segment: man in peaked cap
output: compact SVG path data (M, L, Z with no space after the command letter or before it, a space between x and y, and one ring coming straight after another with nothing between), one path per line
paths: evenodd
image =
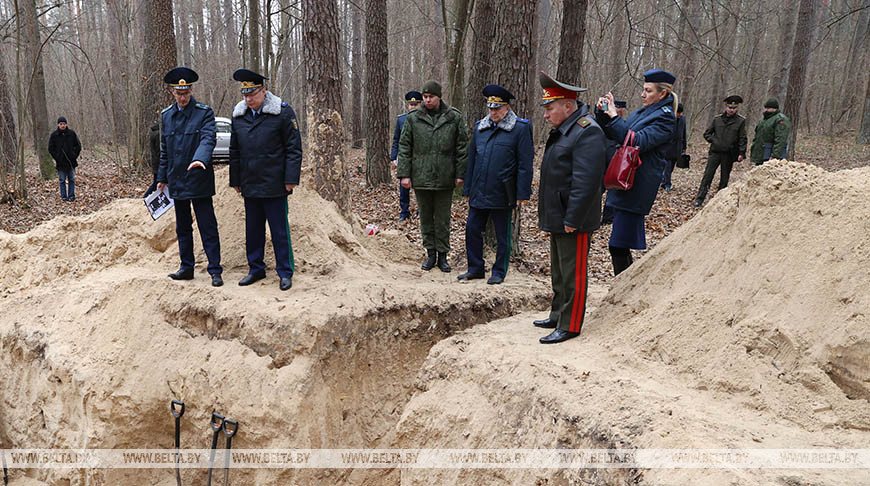
M400 137L397 174L404 188L414 188L420 220L422 243L428 254L420 268L427 271L437 266L443 272L451 272L447 257L450 247L450 224L453 189L462 185L465 175L468 144L468 132L461 112L456 108L450 106L441 99L442 87L437 81L431 80L422 85L423 104L408 114Z
M507 89L491 83L482 89L490 114L475 123L469 148L463 193L468 198L469 206L465 239L468 271L458 276L459 280L482 279L485 275L483 252L483 234L488 219L492 220L497 240L497 253L488 284L499 284L503 282L508 269L511 249L511 218L513 209L521 202L530 199L534 152L531 122L515 115L509 103L514 97Z
M720 167L720 181L717 191L726 188L729 181L733 163L742 161L745 157L747 145L747 137L745 119L737 113L739 106L743 101L739 95L732 95L724 98L725 107L724 111L713 118L704 133L704 139L710 143L707 162L694 204L695 207L700 207L704 202L716 171Z
M299 183L302 158L302 143L295 112L288 104L265 88L264 81L268 78L248 69L238 69L232 77L240 83L240 90L244 98L233 108L230 148L230 185L243 196L245 208L246 252L250 272L238 284L246 287L266 277L266 268L264 260L265 236L265 225L268 220L275 255L280 291L290 290L295 268L288 219L288 196Z
M413 90L406 93L404 98L407 108L407 112L401 114L397 117L391 151L390 158L393 168L397 167L397 162L399 147L399 142L407 114L418 107L422 101L422 94L418 91ZM398 219L400 223L411 217L410 208L410 189L403 187L400 183L399 190L400 214Z
M177 271L168 276L175 280L189 280L194 278L194 260L191 206L195 214L204 250L209 261L207 269L212 278L212 286L223 286L218 227L214 212L212 197L215 193L214 172L212 162L212 154L216 141L216 129L214 112L209 106L198 102L192 96L192 84L198 80L198 74L188 67L175 67L165 75L164 82L168 84L175 100L173 104L163 109L161 113L160 150L160 163L157 176L157 190L161 191L168 185L170 197L174 199L176 226L181 264Z
M554 329L552 333L540 339L541 344L559 343L579 335L584 318L586 305L588 256L591 233L600 227L602 183L607 160L605 154L606 138L600 126L595 122L586 105L576 101L577 95L586 89L562 83L540 72L539 79L543 91L542 102L545 112L544 116L551 127L541 165L538 206L539 228L550 234L551 278L554 293L549 318L533 322L536 327Z

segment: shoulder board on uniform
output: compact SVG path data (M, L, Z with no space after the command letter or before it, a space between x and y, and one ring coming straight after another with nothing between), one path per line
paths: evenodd
M582 116L575 122L579 125L584 128L585 128L591 124L591 121L587 118Z
M527 119L517 117L517 122L528 123L529 123L529 120Z
M173 105L170 105L161 110L161 113L163 113L167 111L173 107Z
M666 105L662 107L662 110L666 113L672 113L673 111L671 107Z
M286 107L289 106L287 102L282 101L281 105L282 107Z
M204 109L209 109L210 107L206 104L198 102L197 101L196 106L197 108Z

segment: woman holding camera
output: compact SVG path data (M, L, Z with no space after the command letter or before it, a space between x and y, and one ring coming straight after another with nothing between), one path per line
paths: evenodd
M678 104L677 95L672 91L676 76L665 71L655 69L645 72L642 95L643 107L635 111L626 120L618 116L612 93L608 93L599 99L596 106L606 122L602 127L607 138L622 145L629 131L635 132L634 145L638 147L642 163L636 172L633 185L628 191L608 190L605 205L613 210L614 217L609 246L615 276L632 264L631 249L646 250L644 219L650 211L659 189L670 146L676 129L675 111Z

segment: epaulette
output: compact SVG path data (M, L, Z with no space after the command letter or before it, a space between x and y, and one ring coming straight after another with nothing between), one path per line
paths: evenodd
M529 123L529 121L528 119L520 118L518 116L517 120L518 122Z
M666 105L667 106L663 106L662 109L665 113L672 113L673 111L671 107Z
M167 111L173 107L173 105L170 105L161 110L161 113L163 113Z
M576 123L582 127L584 128L591 124L591 122L588 118L581 116L577 121Z
M282 101L281 105L282 107L286 107L289 106L287 102Z
M197 108L204 109L208 109L211 108L207 105L203 103L197 102L196 105Z

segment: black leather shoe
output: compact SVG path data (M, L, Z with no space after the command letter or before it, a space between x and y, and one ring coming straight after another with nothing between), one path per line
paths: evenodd
M459 280L469 280L482 279L486 276L482 273L475 273L467 272L462 274L461 274L456 278Z
M546 319L533 321L533 325L538 328L555 329L557 325L556 321L549 318Z
M407 214L400 214L399 218L398 219L399 222L403 222L409 219L410 216Z
M218 287L223 286L223 282L222 277L220 274L214 274L216 275L212 275L212 286L214 287Z
M436 262L436 250L432 249L427 251L427 258L421 266L421 269L427 271L431 270L435 266Z
M280 280L279 286L280 290L285 291L291 288L292 286L292 279L289 277L281 277Z
M189 269L185 270L180 269L174 273L168 274L169 277L174 280L192 280L194 277L194 273L193 269Z
M499 284L503 283L504 279L504 277L496 275L492 275L487 281L487 284L493 285L494 284Z
M539 339L540 344L550 344L559 343L573 338L579 335L579 333L577 333L556 329L550 334L546 336Z
M260 272L258 273L250 273L240 280L238 284L240 286L245 286L250 285L260 280L264 279L266 275L265 272Z
M440 270L445 273L451 272L451 268L447 261L447 252L438 252L437 257L437 265Z

